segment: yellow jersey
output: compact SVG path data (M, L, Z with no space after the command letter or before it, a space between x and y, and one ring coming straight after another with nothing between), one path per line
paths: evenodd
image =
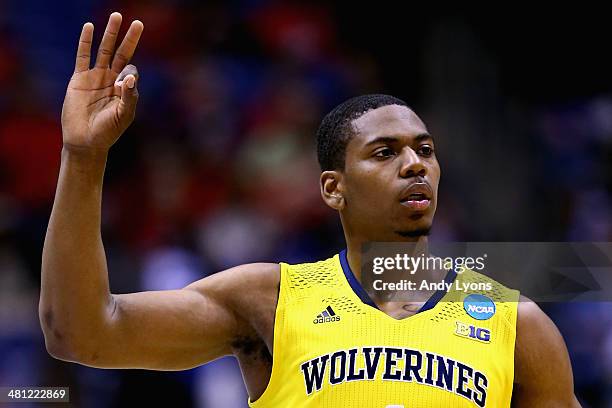
M273 364L270 380L262 396L249 404L252 408L267 407L343 407L410 408L509 407L513 388L515 344L518 292L507 288L487 277L470 270L459 275L451 270L446 276L447 290L436 291L416 314L400 320L395 319L378 309L354 276L343 252L323 261L293 265L281 263L280 289L274 327ZM453 284L459 282L487 284L487 291L466 291Z

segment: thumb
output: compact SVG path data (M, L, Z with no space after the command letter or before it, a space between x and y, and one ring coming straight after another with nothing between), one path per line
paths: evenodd
M135 115L135 111L139 95L137 88L137 81L135 76L129 73L123 80L121 86L121 99L119 105L119 115L122 121L127 120L129 124L133 119Z

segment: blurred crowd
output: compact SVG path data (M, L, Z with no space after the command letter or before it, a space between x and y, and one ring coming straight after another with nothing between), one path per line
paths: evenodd
M111 150L107 166L103 204L103 235L113 293L177 288L228 267L252 261L299 262L328 257L344 247L338 216L320 200L314 133L324 114L346 98L365 93L391 93L404 99L424 118L436 140L442 171L439 204L431 239L466 241L612 241L612 94L603 91L583 98L542 103L526 102L505 92L501 62L463 18L432 18L430 28L415 40L421 50L414 64L419 78L400 78L407 83L396 92L397 72L373 56L381 52L359 47L363 28L349 25L340 7L266 1L242 1L230 4L182 1L76 2L0 2L0 287L0 385L69 385L75 406L100 407L172 402L178 406L245 407L246 395L236 362L229 357L186 372L168 373L133 370L98 370L57 361L47 356L37 315L41 251L58 175L61 145L60 114L64 91L72 71L78 35L84 21L94 21L96 45L111 11L122 11L125 23L138 17L146 26L133 62L140 69L140 99L135 122ZM543 305L564 334L573 362L577 393L585 407L612 407L612 307L602 304Z

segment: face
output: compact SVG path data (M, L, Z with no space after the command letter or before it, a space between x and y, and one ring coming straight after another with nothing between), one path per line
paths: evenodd
M433 139L418 116L407 107L396 105L390 105L369 111L353 121L353 136L347 145L344 170L335 172L327 188L339 197L341 201L327 202L340 211L344 229L349 234L354 234L369 241L390 241L413 240L428 233L435 213L440 169L435 155Z

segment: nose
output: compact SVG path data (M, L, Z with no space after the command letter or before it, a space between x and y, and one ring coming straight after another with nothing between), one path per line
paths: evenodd
M399 174L401 178L408 178L417 176L424 177L426 174L426 168L424 164L419 156L414 150L410 148L406 148L402 155L401 167Z

